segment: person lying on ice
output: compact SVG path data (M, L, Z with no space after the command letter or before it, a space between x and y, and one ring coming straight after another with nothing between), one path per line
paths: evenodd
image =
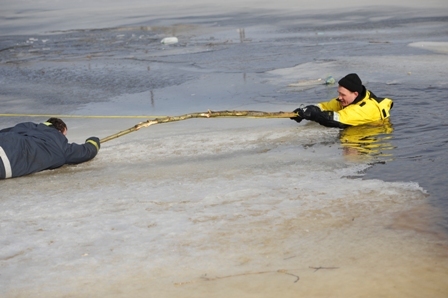
M73 143L69 144L65 136L67 132L67 126L60 118L50 118L46 122L38 124L30 122L19 123L15 126L0 130L0 179L16 177L22 176L48 169L54 169L60 167L65 164L78 164L93 159L97 154L100 148L100 140L96 137L91 137L86 140L85 144L77 144Z
M386 119L390 116L390 111L393 106L393 101L388 98L382 98L378 97L362 85L362 81L356 73L351 73L342 78L338 83L338 97L327 102L323 102L316 105L309 105L305 107L294 110L299 116L290 119L300 122L304 119L314 121L324 126L329 127L345 128L351 126L356 126Z

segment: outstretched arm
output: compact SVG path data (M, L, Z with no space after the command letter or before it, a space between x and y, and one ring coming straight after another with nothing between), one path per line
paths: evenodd
M75 164L84 162L93 159L97 154L100 148L100 140L96 137L91 137L86 140L85 144L77 144L73 143L68 145L66 152L66 163L71 164Z
M334 111L321 111L320 108L314 105L310 105L303 108L299 108L293 111L298 113L300 121L297 121L296 118L291 118L299 123L303 119L314 121L324 126L329 127L344 128L350 126L337 121Z

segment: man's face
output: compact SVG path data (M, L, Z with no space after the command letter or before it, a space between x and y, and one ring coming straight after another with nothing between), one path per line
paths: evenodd
M338 100L344 108L350 104L355 100L359 93L357 92L353 92L341 86L339 86L338 89Z

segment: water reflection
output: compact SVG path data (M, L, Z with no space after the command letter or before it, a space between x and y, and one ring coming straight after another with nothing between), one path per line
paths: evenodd
M150 90L151 105L152 108L156 107L155 106L154 94L153 90Z
M341 131L339 137L344 157L349 160L356 160L369 159L375 157L386 157L386 159L391 159L393 146L390 142L392 138L393 126L389 119L365 125L349 127Z
M246 39L245 34L245 29L243 28L239 28L238 31L239 33L240 43L243 43L245 40Z

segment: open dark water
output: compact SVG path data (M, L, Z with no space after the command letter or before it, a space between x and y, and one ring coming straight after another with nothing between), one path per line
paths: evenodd
M439 219L439 224L446 229L448 228L447 216L448 206L447 186L448 176L446 170L447 159L446 148L448 141L447 127L448 123L445 115L447 95L447 86L432 86L430 81L422 86L414 85L404 86L398 90L392 91L396 100L393 119L394 131L391 142L395 147L393 151L394 159L386 164L376 166L367 171L367 177L373 177L388 181L415 181L428 191L432 203L443 210L444 217Z

